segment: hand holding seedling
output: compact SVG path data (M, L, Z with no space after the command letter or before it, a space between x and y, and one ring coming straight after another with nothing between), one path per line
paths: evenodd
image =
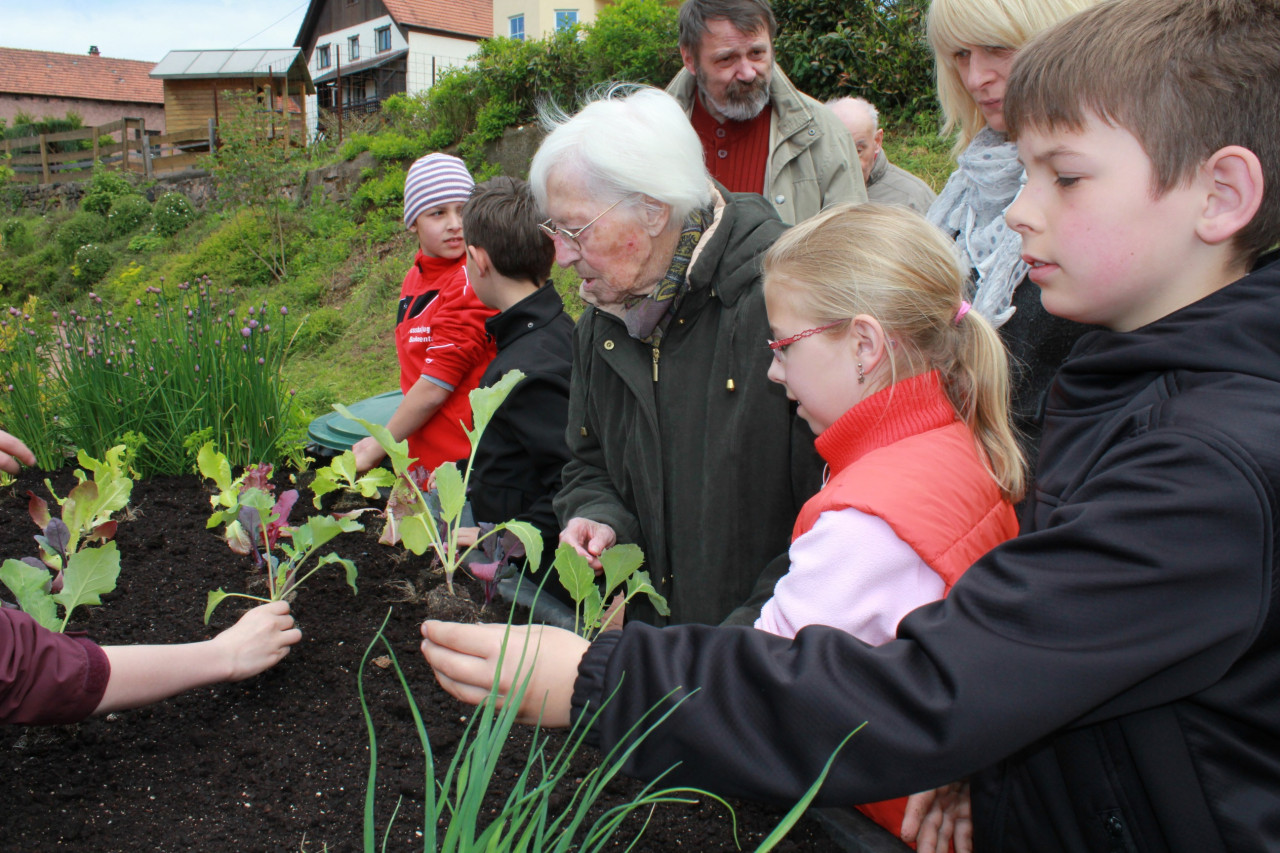
M509 626L498 624L465 624L428 621L422 624L423 641L421 647L424 657L433 668L438 682L451 695L468 704L477 705L490 696L500 659L504 670L497 686L499 695L504 698L527 674L529 678L517 719L521 723L561 728L569 726L572 692L580 661L591 643L571 632L548 626Z
M15 475L19 473L19 463L29 466L35 465L35 459L33 454L23 442L7 432L0 430L0 469Z
M608 525L581 517L575 517L566 524L559 537L559 542L572 546L575 551L587 559L589 565L598 573L604 569L598 557L602 552L617 543L616 532Z
M111 664L109 681L102 699L94 713L99 714L146 705L200 686L249 678L277 664L301 638L301 632L295 627L287 602L278 601L260 605L246 612L235 624L211 640L189 644L116 646L103 647Z

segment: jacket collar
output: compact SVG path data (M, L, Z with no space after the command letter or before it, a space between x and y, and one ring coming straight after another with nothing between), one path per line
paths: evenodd
M552 322L563 310L563 303L553 284L549 282L507 309L485 320L485 330L500 349L505 347L521 337Z
M877 154L865 183L868 188L875 184L884 177L888 170L888 164L887 157L882 149Z
M837 473L872 451L909 437L946 426L958 418L942 387L938 371L930 371L898 382L866 398L851 408L816 438L815 445L820 455L830 464L833 473Z

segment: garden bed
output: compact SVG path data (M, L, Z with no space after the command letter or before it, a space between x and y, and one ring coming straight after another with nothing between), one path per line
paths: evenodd
M331 548L358 564L360 593L353 597L338 568L328 568L311 579L292 607L305 638L280 665L253 680L197 690L148 708L95 718L73 727L0 729L0 847L7 850L178 851L359 851L369 750L355 683L360 660L389 608L388 632L428 729L441 778L471 711L440 690L417 649L419 623L427 613L422 601L406 601L405 580L421 595L432 582L423 559L377 544L377 521L369 532L340 535ZM229 551L216 531L206 530L210 492L197 477L152 478L133 487L132 517L121 517L117 538L123 562L118 588L99 606L78 611L72 625L105 644L192 642L210 637L242 613L241 598L224 601L208 628L201 623L208 590L244 591L250 579L247 563ZM364 685L378 735L377 815L380 832L403 797L387 850L422 850L423 764L409 709L393 670L370 665ZM635 851L734 850L732 822L724 806L706 798L693 805L659 805ZM0 488L0 558L35 554L35 529L27 513L27 490L49 498L40 474L27 472L12 486ZM734 802L741 849L753 851L786 810ZM812 820L803 819L776 850L834 851L839 849ZM521 728L509 744L495 779L511 780L523 769L531 731ZM610 786L608 806L635 797L641 786L625 779ZM616 849L626 849L643 821L634 815L616 837ZM581 777L600 759L598 753L584 748L575 760L574 776ZM73 483L68 470L54 479L60 495ZM297 515L309 515L311 494L303 489ZM506 619L494 610L483 618Z

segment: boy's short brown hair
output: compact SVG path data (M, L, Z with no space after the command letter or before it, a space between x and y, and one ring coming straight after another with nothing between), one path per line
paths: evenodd
M476 185L463 209L463 233L466 244L486 250L496 271L503 276L519 280L528 280L540 286L549 278L555 251L553 244L537 226L542 218L528 185L523 180L500 176Z
M1155 197L1189 181L1209 156L1225 146L1238 145L1251 150L1261 161L1265 194L1256 216L1234 238L1237 260L1250 265L1280 237L1280 0L1114 0L1077 15L1039 35L1017 55L1003 102L1005 122L1013 138L1026 127L1080 131L1091 114L1132 133L1152 161Z

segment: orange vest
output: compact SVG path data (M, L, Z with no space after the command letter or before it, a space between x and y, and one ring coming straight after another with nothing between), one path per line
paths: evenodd
M834 471L825 486L802 507L793 530L793 541L811 528L822 512L853 508L882 519L944 580L947 593L963 572L990 549L1016 535L1018 528L1015 510L1003 497L998 486L984 465L984 456L967 426L959 420L943 391L936 371L902 381L860 402L819 436L815 445ZM896 835L900 834L906 797L858 806L859 810Z

